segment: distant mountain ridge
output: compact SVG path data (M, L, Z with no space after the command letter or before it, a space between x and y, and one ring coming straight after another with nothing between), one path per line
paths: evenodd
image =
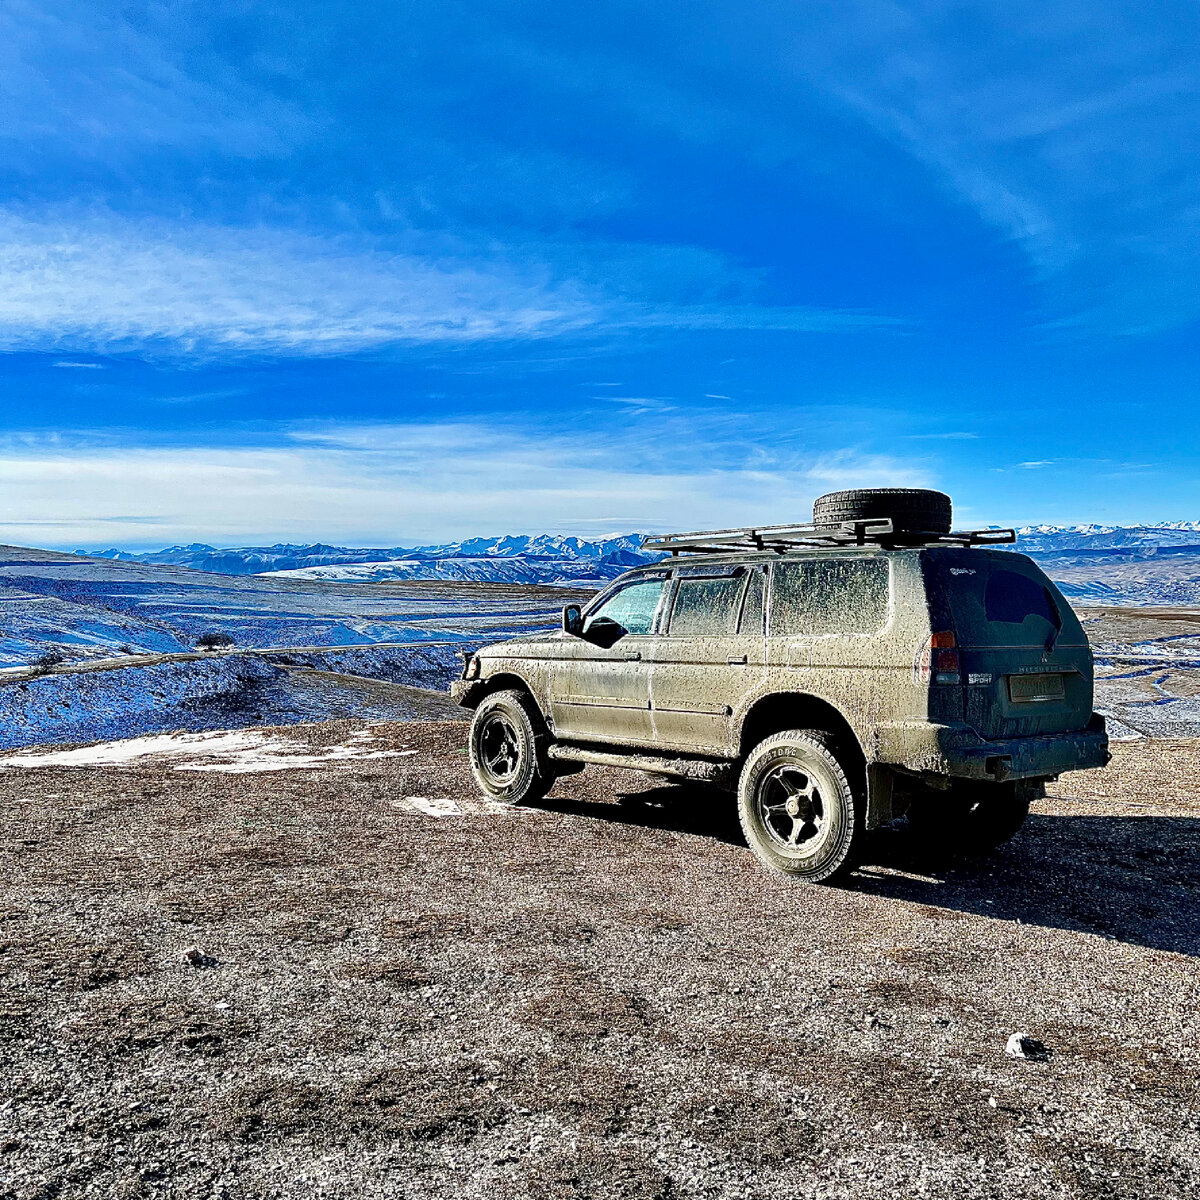
M634 533L593 540L564 535L507 535L473 538L451 543L413 547L357 548L319 544L221 548L202 543L169 547L159 551L133 552L114 549L76 553L118 561L183 567L206 572L235 575L300 573L292 577L355 581L379 581L393 579L454 579L502 582L600 584L656 557L639 551L646 534Z
M228 575L270 575L281 578L377 583L417 580L543 584L584 587L601 587L627 570L658 558L640 549L648 534L628 533L593 539L553 534L478 537L450 543L412 547L358 548L320 544L222 548L200 543L138 553L112 549L90 555L125 562L175 566ZM1072 600L1081 603L1200 605L1200 520L1124 526L1101 524L1027 526L1018 530L1016 549L1034 557Z
M1073 551L1123 550L1152 552L1189 547L1200 549L1200 521L1178 521L1144 525L1125 526L1092 524L1070 526L1038 525L1018 529L1018 547L1022 552L1034 554Z
M1133 526L1098 525L1060 526L1042 525L1020 529L1015 549L1031 556L1075 605L1102 604L1141 607L1145 606L1194 608L1200 605L1200 522L1179 521Z

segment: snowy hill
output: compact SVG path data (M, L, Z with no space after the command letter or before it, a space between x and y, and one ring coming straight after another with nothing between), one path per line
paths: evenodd
M631 563L615 562L608 557L600 559L573 559L545 558L517 555L506 557L471 557L463 555L440 559L404 559L306 567L302 569L270 572L269 578L369 583L415 580L432 580L535 584L592 588L599 588L633 566L648 560L642 557Z
M498 639L503 634L554 625L565 597L561 590L532 591L489 584L482 588L469 581L403 581L367 589L310 579L290 579L281 573L235 577L168 565L90 558L25 548L0 546L0 668L28 663L51 649L73 662L119 655L177 653L190 650L201 633L228 633L238 648L333 646L469 639Z
M477 537L446 544L411 547L359 548L321 544L220 548L201 543L142 553L108 550L94 556L129 564L161 565L225 575L260 575L290 581L393 583L422 580L597 587L654 557L640 551L646 535L634 533L595 539L553 534ZM1016 549L1033 556L1076 604L1200 605L1200 520L1130 526L1087 524L1071 526L1039 525L1019 529Z

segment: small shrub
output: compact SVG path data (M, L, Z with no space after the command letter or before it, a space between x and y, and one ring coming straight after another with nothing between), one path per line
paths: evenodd
M36 659L32 665L34 672L39 675L49 674L57 666L66 661L64 655L56 650L49 650Z
M196 639L195 646L202 651L210 651L216 649L223 649L231 647L235 644L233 639L230 635L223 633L205 633Z

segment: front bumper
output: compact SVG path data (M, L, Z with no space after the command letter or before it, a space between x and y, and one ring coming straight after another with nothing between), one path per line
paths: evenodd
M457 704L465 708L475 708L484 693L486 685L485 681L481 679L468 680L460 679L451 682L450 689L451 699Z
M999 781L1057 776L1067 771L1103 767L1111 760L1104 718L1094 713L1086 729L1071 732L994 741L982 738L968 726L960 724L940 725L922 722L900 722L877 728L876 761L914 773L945 775L967 779Z

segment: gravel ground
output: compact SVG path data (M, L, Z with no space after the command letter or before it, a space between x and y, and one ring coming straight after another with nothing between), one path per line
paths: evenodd
M1112 769L1064 778L1009 847L985 862L928 858L902 829L877 838L869 865L842 888L810 888L764 874L740 841L730 807L705 794L598 767L564 780L538 808L495 811L477 797L466 771L462 723L333 723L282 730L315 767L235 773L160 755L117 764L0 770L0 973L0 1197L639 1197L1193 1197L1200 1192L1196 955L1200 954L1200 742L1119 744ZM1008 1058L1004 1044L1018 1030L1046 1043L1048 1062Z

